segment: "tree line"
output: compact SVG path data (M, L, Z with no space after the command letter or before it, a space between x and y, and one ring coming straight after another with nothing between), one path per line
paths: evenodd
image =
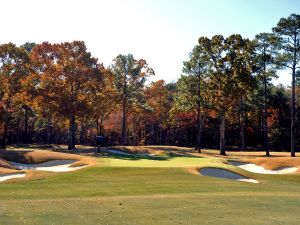
M284 150L291 149L291 156L295 156L296 147L299 143L299 131L300 75L299 65L300 57L300 15L292 14L287 18L282 18L274 28L272 33L259 33L253 41L238 34L228 36L216 35L210 38L201 36L191 52L187 61L183 62L183 75L174 83L167 83L163 80L147 83L147 79L156 73L143 59L136 60L132 54L117 56L107 68L88 52L84 42L78 41L51 44L47 42L41 44L29 43L20 46L10 43L0 45L0 132L1 148L5 149L7 144L33 143L67 143L70 150L75 148L75 144L94 144L95 135L105 135L109 145L135 145L156 144L193 146L200 152L203 147L219 147L221 155L226 155L226 149L237 148L241 150L252 149L264 150L269 157L271 150ZM283 69L290 70L292 75L292 87L275 86L269 81L277 76L277 71Z

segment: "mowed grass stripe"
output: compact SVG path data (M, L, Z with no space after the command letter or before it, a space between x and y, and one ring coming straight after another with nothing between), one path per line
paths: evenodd
M242 195L221 195L187 194L155 196L99 197L89 198L49 200L45 201L38 200L8 201L3 201L0 207L0 216L2 225L11 224L41 224L45 225L52 224L110 224L119 225L124 224L137 225L144 224L148 225L155 224L162 224L167 225L180 224L184 225L193 224L229 224L233 225L238 224L249 225L255 224L262 225L285 224L294 225L298 224L300 218L297 212L299 204L300 198L293 196L263 196L248 192L246 196Z
M107 166L122 167L162 167L168 168L172 167L195 167L203 165L216 164L221 164L221 159L218 159L210 157L205 158L199 157L153 157L145 158L130 156L131 157L121 156L112 156L108 158L103 158L99 160Z
M254 192L268 191L285 192L299 192L300 181L299 176L290 175L280 176L263 175L259 176L262 181L262 184L254 184L223 179L214 178L191 174L183 168L140 168L106 167L91 167L73 172L60 174L56 174L42 180L27 181L15 183L4 183L0 185L0 199L42 199L55 198L78 197L108 196L129 195L142 195L163 194L188 193L235 192L246 192L250 190Z

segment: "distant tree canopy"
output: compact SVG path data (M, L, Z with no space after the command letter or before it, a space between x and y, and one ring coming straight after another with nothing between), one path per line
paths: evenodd
M238 34L227 36L215 35L210 38L202 36L191 51L187 60L183 62L182 76L175 83L167 83L163 80L149 82L148 78L154 74L154 70L148 65L145 59L135 59L132 54L118 55L107 68L88 52L84 42L78 41L59 43L44 42L40 44L28 42L18 47L12 43L0 44L0 138L1 148L6 149L6 144L35 143L53 143L68 144L69 149L75 149L76 144L94 145L96 135L106 136L108 145L155 145L159 144L187 146L192 146L199 152L204 148L220 148L220 155L226 155L226 150L231 149L247 150L251 149L264 150L268 156L271 150L286 150L291 147L291 156L295 156L295 152L300 144L299 126L300 100L300 15L293 14L286 18L282 18L273 29L273 33L261 33L256 35L254 40L247 39ZM285 68L292 69L292 87L274 86L270 80L277 77L277 71Z

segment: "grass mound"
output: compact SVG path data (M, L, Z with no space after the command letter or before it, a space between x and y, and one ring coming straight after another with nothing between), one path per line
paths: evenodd
M47 162L53 160L74 160L76 161L75 166L84 165L88 165L93 163L93 160L90 158L82 156L75 154L71 154L65 153L55 152L48 150L0 150L0 158L2 158L6 160L7 161L11 161L19 163L30 164L34 164Z

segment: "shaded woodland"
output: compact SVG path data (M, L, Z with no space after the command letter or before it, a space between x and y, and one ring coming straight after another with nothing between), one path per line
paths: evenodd
M116 56L111 65L107 68L88 52L84 42L78 41L59 43L26 43L20 46L10 43L0 45L0 134L1 148L5 149L7 144L51 143L68 144L70 150L75 148L75 144L94 145L96 135L106 136L107 145L167 145L194 146L200 153L202 148L220 148L220 154L226 154L225 150L262 150L269 156L269 150L290 151L293 157L300 144L299 126L300 94L300 15L293 14L286 18L282 18L274 28L272 33L260 33L252 40L245 38L238 34L228 36L216 35L212 37L199 37L198 42L192 50L187 61L183 62L182 76L174 83L167 83L162 80L149 83L149 77L155 76L155 69L148 65L146 59L135 59L132 54ZM271 79L276 78L278 70L284 70L287 77L292 76L292 86L273 85Z

